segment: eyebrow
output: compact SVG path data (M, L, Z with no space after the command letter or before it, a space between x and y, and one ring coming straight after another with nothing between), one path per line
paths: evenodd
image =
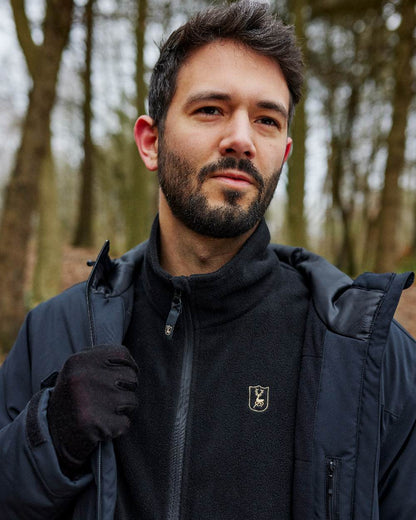
M231 101L231 96L228 94L215 91L203 91L190 96L186 101L185 105L185 109L190 107L192 104L205 101ZM274 111L280 114L288 121L288 111L282 103L277 102L273 101L263 100L256 103L256 107Z
M185 108L189 108L192 104L204 101L215 101L213 100L222 101L231 101L231 96L227 94L214 91L203 91L190 96L186 101Z
M269 101L261 101L256 105L260 108L262 108L280 113L287 121L288 119L288 112L284 105L280 103Z

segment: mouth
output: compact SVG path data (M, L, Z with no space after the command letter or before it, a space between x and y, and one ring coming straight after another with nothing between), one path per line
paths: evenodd
M256 183L252 176L240 171L236 170L222 170L214 173L209 177L218 181L228 185L234 188L240 188L247 187L252 185L256 186Z

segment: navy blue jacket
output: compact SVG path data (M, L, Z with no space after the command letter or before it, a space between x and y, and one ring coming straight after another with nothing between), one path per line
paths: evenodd
M308 325L299 383L295 447L296 457L293 490L293 516L295 520L334 518L364 520L414 520L416 516L416 343L392 318L402 290L411 284L414 276L407 274L360 275L354 282L320 257L300 249L270 245L281 261L290 264L303 275L310 290L314 317ZM101 444L94 455L92 473L72 482L61 473L48 430L46 411L50 390L48 376L59 370L67 357L86 345L122 342L130 321L133 305L133 274L143 259L146 243L140 245L119 259L113 261L108 258L108 242L100 253L88 282L77 285L31 311L27 317L14 347L0 370L0 509L7 520L67 518L82 520L109 520L113 518L117 491L115 458L112 443Z

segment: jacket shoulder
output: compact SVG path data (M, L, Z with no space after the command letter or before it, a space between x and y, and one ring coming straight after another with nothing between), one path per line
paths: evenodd
M77 339L78 334L76 331L85 329L88 313L86 299L86 281L73 286L54 297L40 304L29 312L27 318L29 343L38 341L40 336L43 342L49 338L56 342L56 338L68 336Z
M373 273L363 273L354 280L323 258L302 248L296 248L288 246L274 244L272 247L281 261L293 267L300 272L309 288L313 304L319 317L328 329L340 335L362 340L368 340L373 333L376 321L381 334L386 336L402 291L407 288L413 283L414 277L413 273L404 273L400 274L390 273L377 274Z

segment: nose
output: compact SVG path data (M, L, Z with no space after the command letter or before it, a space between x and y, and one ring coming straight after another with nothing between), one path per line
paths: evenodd
M245 114L236 114L227 122L224 133L220 142L220 152L222 156L233 156L237 158L244 158L252 160L256 154L256 149L253 141L252 130L248 116Z

